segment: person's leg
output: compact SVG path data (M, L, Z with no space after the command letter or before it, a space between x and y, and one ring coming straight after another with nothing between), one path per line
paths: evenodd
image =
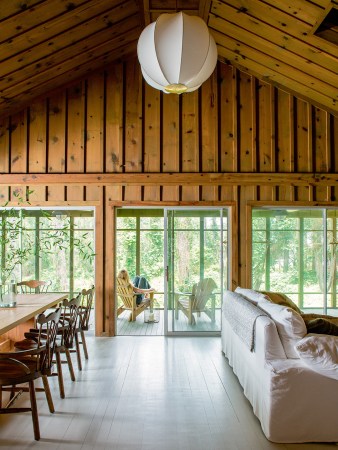
M137 275L133 278L133 282L132 282L135 287L141 288L140 285L140 283L141 277ZM144 294L137 294L136 301L136 305L139 305L142 301L144 297Z

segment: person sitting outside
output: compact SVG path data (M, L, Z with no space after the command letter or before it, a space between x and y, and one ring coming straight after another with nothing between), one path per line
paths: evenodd
M141 276L138 276L134 277L133 282L130 281L129 272L125 269L121 269L117 276L117 277L123 280L124 280L124 284L127 286L132 286L134 292L137 294L136 303L138 305L141 303L145 296L150 293L155 291L155 289L151 287L148 281L145 277Z

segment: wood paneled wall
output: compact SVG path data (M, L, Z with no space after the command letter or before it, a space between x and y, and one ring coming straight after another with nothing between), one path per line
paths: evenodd
M247 267L249 226L248 205L251 201L312 204L324 202L335 202L338 197L338 118L268 84L220 62L216 71L199 91L179 96L162 94L143 83L138 62L134 59L108 68L45 98L35 101L26 110L0 121L0 195L2 203L12 200L12 190L29 188L34 191L30 196L31 203L42 205L96 205L97 245L96 285L97 289L97 334L114 334L113 314L114 222L113 206L117 204L196 204L210 205L233 204L236 211L233 232L237 242L233 254L233 284L250 284L250 275Z

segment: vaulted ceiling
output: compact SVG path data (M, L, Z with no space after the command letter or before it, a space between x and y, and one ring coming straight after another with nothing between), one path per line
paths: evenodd
M71 0L0 0L0 116L8 115L28 105L33 99L42 96L107 65L135 55L138 38L144 26L153 21L163 12L185 11L189 14L200 15L207 23L217 43L220 61L228 63L300 97L338 116L338 27L335 21L337 17L338 0L221 0ZM317 29L330 12L331 26L322 26L317 36Z

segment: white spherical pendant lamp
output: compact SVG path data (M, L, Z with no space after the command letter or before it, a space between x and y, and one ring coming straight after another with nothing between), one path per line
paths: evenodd
M162 14L157 20L146 27L140 35L137 48L138 57L144 78L149 85L166 93L177 93L190 92L198 89L201 85L213 72L217 62L217 48L214 40L210 33L206 24L200 17L187 15L180 12L173 14Z

